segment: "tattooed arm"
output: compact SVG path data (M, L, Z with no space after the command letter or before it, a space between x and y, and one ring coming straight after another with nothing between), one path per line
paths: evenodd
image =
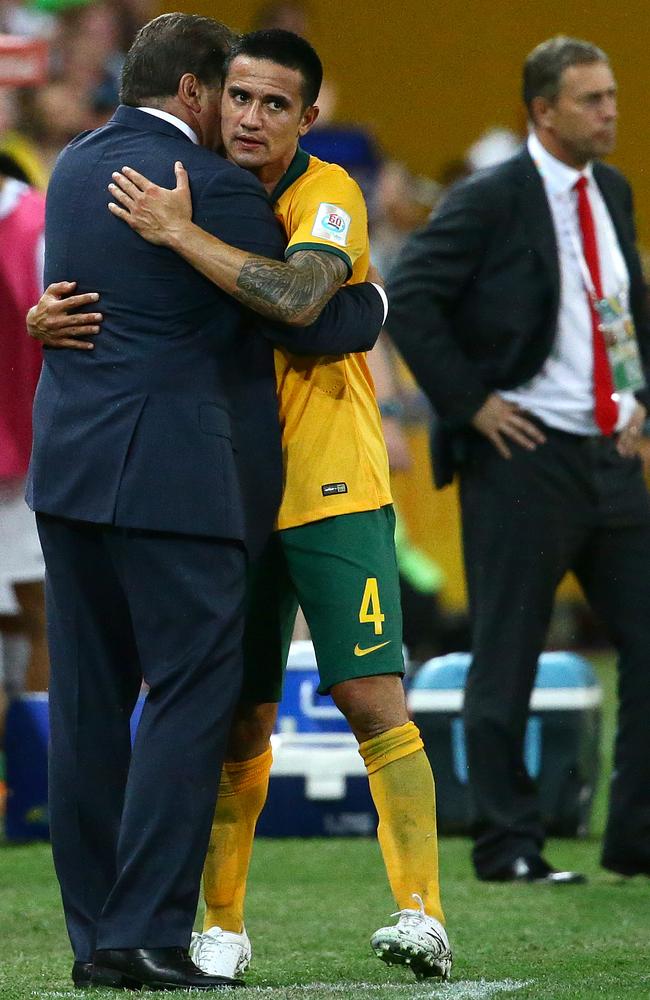
M168 245L204 276L252 310L271 319L295 326L308 326L317 319L325 305L347 279L349 269L341 258L326 251L309 250L297 251L285 262L257 256L231 247L190 222L188 228Z
M293 326L308 326L318 318L325 305L347 279L348 269L345 261L328 251L311 250L297 251L286 262L258 256L230 246L191 222L192 206L187 173L181 165L176 164L177 187L172 190L159 187L128 167L115 174L109 189L116 203L109 204L110 212L122 219L147 240L173 249L198 271L224 291L259 314Z
M342 259L327 252L312 250L295 252L286 263L250 257L241 269L237 282L238 292L234 293L236 298L256 311L291 325L308 326L317 319L326 303L345 281L348 275L347 265Z

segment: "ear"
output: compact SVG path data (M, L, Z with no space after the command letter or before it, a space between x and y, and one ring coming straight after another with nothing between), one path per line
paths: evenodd
M552 123L554 105L546 98L542 96L538 96L532 99L530 112L533 123L536 127L549 127Z
M201 109L201 99L200 95L201 87L197 77L191 73L186 73L181 76L178 86L177 95L180 102L189 110L195 113L199 113Z
M301 137L307 133L311 129L318 117L319 113L319 108L315 105L311 105L304 110L299 129L299 136Z

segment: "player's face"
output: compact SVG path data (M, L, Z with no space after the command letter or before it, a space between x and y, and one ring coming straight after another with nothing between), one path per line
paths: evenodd
M593 158L607 155L613 150L616 138L617 106L617 88L611 69L605 62L570 66L563 72L559 93L554 103L548 103L539 121L547 129L554 146L554 151L566 162L579 168Z
M221 121L223 143L228 156L232 161L264 178L274 174L279 178L291 163L300 137L307 132L317 117L318 109L314 106L303 108L301 72L277 64L268 60L239 55L231 63L224 86Z

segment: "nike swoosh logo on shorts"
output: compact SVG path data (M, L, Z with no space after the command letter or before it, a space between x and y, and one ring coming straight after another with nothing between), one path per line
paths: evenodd
M355 645L354 652L354 656L364 656L368 654L378 650L384 647L389 644L392 640L388 640L382 643L366 648L361 648L358 643Z

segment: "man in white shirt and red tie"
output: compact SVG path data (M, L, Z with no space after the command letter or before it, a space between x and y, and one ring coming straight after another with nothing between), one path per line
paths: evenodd
M631 189L619 172L597 160L613 151L616 135L616 85L606 54L590 43L559 36L538 46L525 61L523 87L531 128L527 144L514 158L459 183L424 229L412 238L391 277L389 331L433 404L438 418L432 441L435 482L441 487L459 475L464 550L473 632L473 657L465 695L465 721L470 779L475 818L473 859L479 879L577 885L585 879L577 873L553 869L542 855L544 833L535 785L526 771L523 750L528 704L559 581L572 568L618 651L620 708L609 813L601 864L624 875L650 872L650 503L636 449L647 406L646 373L650 339L643 278L636 248Z

